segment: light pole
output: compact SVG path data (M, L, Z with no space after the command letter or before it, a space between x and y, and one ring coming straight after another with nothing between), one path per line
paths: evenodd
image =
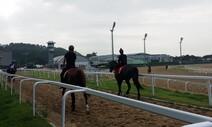
M114 49L113 38L113 34L114 28L116 24L114 21L113 24L111 31L110 29L111 33L112 45L112 60L114 60Z
M147 35L147 33L145 33L144 37L143 41L144 39L144 62L146 62L146 47L145 42Z
M182 47L181 42L182 44L183 37L181 37L180 40L180 64L182 64Z

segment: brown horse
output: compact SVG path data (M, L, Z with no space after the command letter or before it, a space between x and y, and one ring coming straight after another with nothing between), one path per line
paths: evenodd
M72 85L76 85L82 87L86 87L86 78L84 72L84 71L79 68L72 68L68 70L67 70L64 75L63 78L64 76L64 83L70 84ZM75 111L75 94L73 93L71 93L72 101L71 110L74 111ZM87 113L89 113L88 104L88 96L85 92L84 95L84 96L87 109ZM63 96L66 90L66 88L63 88L62 93Z

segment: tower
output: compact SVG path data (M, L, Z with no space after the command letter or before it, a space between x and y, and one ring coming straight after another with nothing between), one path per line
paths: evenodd
M48 65L51 67L53 67L53 63L54 53L54 46L55 42L51 41L49 41L47 42L48 46Z

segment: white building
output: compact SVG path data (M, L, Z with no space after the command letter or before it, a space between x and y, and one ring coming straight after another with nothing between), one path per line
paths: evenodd
M90 60L88 59L84 56L83 56L80 54L76 52L75 51L77 58L75 63L76 67L79 67L87 70L90 69L91 69ZM60 70L62 68L60 68L62 64L64 59L64 55L60 56L58 56L53 59L55 60L53 60L55 65L57 65Z
M127 56L127 60L128 64L144 64L146 63L155 61L156 62L173 62L173 57L169 55L163 54L149 54L139 53L135 53L133 54L126 54ZM100 56L94 56L89 59L93 62L94 65L102 64L106 64L111 61L112 61L112 55L102 55ZM114 60L117 61L119 55L114 54L116 55L114 55Z

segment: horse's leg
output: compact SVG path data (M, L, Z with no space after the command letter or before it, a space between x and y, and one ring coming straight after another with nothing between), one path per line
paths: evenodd
M73 93L71 93L72 101L71 110L74 111L75 111L75 94Z
M133 81L137 89L137 95L138 93L137 97L138 101L140 98L140 90L141 86L138 80L138 77L133 77Z
M85 102L86 104L86 108L87 114L90 114L88 102L88 94L84 93Z
M123 81L124 80L119 80L117 79L118 88L119 92L118 90L118 95L122 95L121 86L121 85Z
M62 88L62 96L65 94L66 88Z
M138 85L137 83L136 87L137 89L138 95L137 99L140 100L140 86L141 88L140 84Z
M128 84L128 90L126 92L126 96L128 97L130 89L131 89L131 86L128 78L126 81L125 79L127 86Z

